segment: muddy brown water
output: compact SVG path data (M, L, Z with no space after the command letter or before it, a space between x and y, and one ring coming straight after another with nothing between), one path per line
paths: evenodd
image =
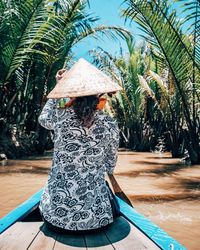
M200 214L199 210L200 204L200 165L195 165L191 166L181 163L179 159L172 159L169 153L162 154L150 153L126 152L119 152L118 162L115 171L115 176L122 189L126 193L136 209L155 223L177 240L191 250L200 250ZM51 158L48 156L44 157L36 157L23 160L10 160L0 162L0 181L1 185L0 194L0 218L2 217L37 191L45 184L51 162Z

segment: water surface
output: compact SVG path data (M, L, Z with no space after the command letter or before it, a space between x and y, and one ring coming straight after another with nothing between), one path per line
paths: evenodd
M169 153L162 154L130 152L119 152L118 162L115 171L115 176L124 192L127 194L136 209L162 228L169 234L189 249L196 250L200 250L200 215L199 211L200 203L200 165L191 166L181 163L179 159L172 159ZM0 181L1 185L0 194L0 217L2 217L41 188L46 182L49 169L51 165L51 158L47 156L45 157L37 157L24 160L12 160L0 162Z

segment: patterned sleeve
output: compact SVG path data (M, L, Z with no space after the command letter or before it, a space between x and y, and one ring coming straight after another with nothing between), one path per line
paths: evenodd
M45 105L38 119L39 124L45 128L49 130L53 130L56 122L56 101L57 100L49 99Z
M112 174L116 165L118 155L117 154L118 149L119 145L119 131L118 127L117 122L114 122L111 130L111 134L112 138L109 142L108 149L107 147L107 152L105 160L106 171L108 174Z

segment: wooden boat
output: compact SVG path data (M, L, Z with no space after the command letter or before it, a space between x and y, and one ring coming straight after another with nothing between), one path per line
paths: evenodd
M125 202L121 199L117 197L120 205L121 216L116 219L108 228L97 233L90 233L77 235L69 234L70 235L54 233L48 230L43 223L39 214L38 206L41 196L42 190L41 190L35 194L0 220L0 250L23 250L27 249L48 250L59 250L63 249L70 250L82 250L86 249L109 250L115 249L116 250L141 250L146 249L155 250L159 249L172 250L181 250L186 248L179 243L160 228L154 224L148 219L139 213Z

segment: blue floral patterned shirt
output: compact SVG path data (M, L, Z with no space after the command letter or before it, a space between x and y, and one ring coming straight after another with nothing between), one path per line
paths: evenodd
M110 200L110 193L105 182L105 172L112 173L116 164L117 156L117 152L119 141L119 132L117 124L115 120L106 114L99 110L95 111L94 122L90 128L84 127L81 121L77 118L73 108L62 109L58 109L56 105L57 100L48 100L39 117L39 123L47 129L54 130L54 149L52 166L44 189L39 207L45 219L50 223L58 227L70 230L86 230L99 228L113 222L113 218Z

